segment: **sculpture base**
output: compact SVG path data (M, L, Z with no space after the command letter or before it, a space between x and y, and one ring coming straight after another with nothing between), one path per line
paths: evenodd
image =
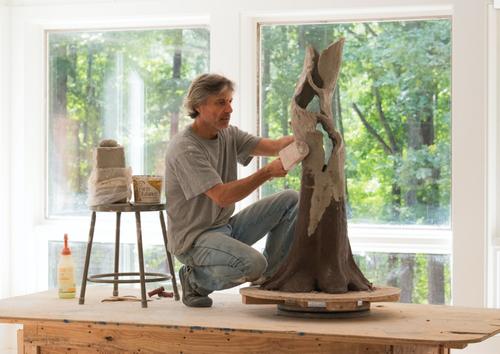
M303 293L294 293L264 290L259 287L249 287L240 289L240 293L244 304L278 304L278 315L298 317L317 318L346 318L359 317L369 315L371 302L394 302L399 301L400 289L392 287L386 287L376 286L370 291L350 291L346 293L338 294L321 293L317 292Z

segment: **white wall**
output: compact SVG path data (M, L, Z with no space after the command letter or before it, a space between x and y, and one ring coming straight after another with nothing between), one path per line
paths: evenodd
M10 119L5 120L5 103L1 100L2 128L6 127L12 146L2 139L1 162L10 164L11 192L13 197L10 206L12 256L9 267L13 274L9 293L20 294L43 289L43 278L33 271L33 265L42 257L40 227L48 224L44 219L45 134L44 95L44 30L58 28L80 28L117 26L186 24L209 23L211 32L211 70L227 74L238 83L234 117L237 125L255 133L256 103L255 85L257 49L255 23L260 19L314 19L328 14L333 18L351 19L384 17L418 17L428 13L447 13L453 17L452 100L452 163L453 301L455 305L485 306L487 301L488 253L491 248L488 235L499 234L496 224L496 211L488 218L488 200L488 140L497 136L488 136L487 65L487 0L310 0L306 2L287 0L269 0L237 1L227 0L143 1L116 1L22 0L12 2L12 65L8 70L2 61L0 76L11 73L13 79L11 84L12 100ZM498 277L490 277L490 281L498 283ZM11 151L10 160L5 151ZM490 291L490 297L499 293Z
M0 57L0 170L2 171L0 175L0 186L2 186L0 194L0 294L0 298L7 297L10 293L10 276L8 271L10 262L10 214L9 210L10 194L10 177L9 173L10 155L10 118L9 114L10 104L10 77L9 73L10 45L10 19L9 15L10 9L0 3L0 52L5 54Z
M10 117L9 113L10 105L10 77L9 73L10 45L10 10L6 5L6 1L0 2L0 53L4 53L0 58L0 172L0 270L0 299L11 295L10 277L10 215L10 176L9 172L10 156ZM15 326L0 325L0 352L4 352L15 347Z
M497 138L495 148L492 152L492 159L491 170L496 172L494 181L498 181L500 177L500 142L498 141L500 138L500 2L498 2L496 10L490 10L490 44L489 48L491 53L490 57L492 70L489 76L491 81L490 86L492 86L490 97L490 107L491 115L490 119L496 123L496 125L492 124L492 130L495 130ZM496 203L494 206L494 216L491 223L493 225L491 234L493 247L491 248L492 256L492 273L494 277L491 290L491 305L500 308L500 184L495 187L489 195L494 196Z

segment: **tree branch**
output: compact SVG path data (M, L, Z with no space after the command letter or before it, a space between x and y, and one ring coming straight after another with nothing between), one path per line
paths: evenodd
M353 107L356 112L364 125L370 133L371 134L377 139L382 146L385 152L389 154L393 154L393 152L390 147L376 131L368 122L365 117L356 104L357 103L353 103Z
M395 136L394 135L389 125L384 112L382 108L382 102L380 92L378 88L374 87L373 89L375 94L376 101L376 105L379 116L379 118L386 133L389 139L390 144L391 146L391 150L394 152L399 152L399 148L396 142Z
M364 23L364 26L367 31L375 37L379 36L378 35L371 27L368 23Z

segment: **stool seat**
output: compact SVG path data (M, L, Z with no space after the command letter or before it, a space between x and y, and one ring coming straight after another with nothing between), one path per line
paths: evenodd
M145 204L119 203L115 204L109 204L93 206L89 207L90 211L107 212L141 212L158 211L162 211L166 210L166 203L153 204L149 204L143 203Z
M147 308L147 303L145 283L172 279L175 301L179 300L179 295L172 258L168 248L167 234L163 212L166 208L166 204L162 203L154 204L142 204L118 203L94 206L89 208L92 212L90 228L80 294L79 304L84 304L87 281L99 283L114 283L113 296L118 296L118 283L141 283L141 304L143 308ZM116 212L115 254L114 273L88 275L89 266L93 240L97 212ZM141 212L159 212L160 222L170 274L145 272L144 267L143 249L142 244ZM120 221L122 212L135 212L137 240L139 261L139 272L119 272ZM138 276L138 279L118 279L124 276Z

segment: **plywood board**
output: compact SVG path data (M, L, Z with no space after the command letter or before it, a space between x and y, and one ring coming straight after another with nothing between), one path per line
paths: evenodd
M213 293L214 304L213 308L188 308L181 303L168 298L163 298L150 302L148 308L139 308L136 303L122 302L100 302L111 294L111 286L88 287L86 305L78 305L77 299L69 300L58 299L56 290L0 300L0 322L32 324L43 320L57 324L73 322L106 325L163 327L207 331L228 331L246 334L254 333L284 339L294 335L303 338L325 338L342 342L353 342L383 344L416 344L441 345L447 347L461 348L470 343L478 342L500 332L500 310L465 308L445 306L390 303L373 303L369 316L353 319L293 319L276 315L276 305L242 305L240 295ZM139 295L139 288L126 291L121 291L120 295Z
M374 287L374 290L370 291L351 291L347 293L335 294L331 294L319 292L299 293L295 293L267 290L263 290L258 287L248 287L240 289L241 294L252 298L265 299L271 299L279 301L284 301L292 299L298 301L312 301L334 303L339 303L363 301L372 302L392 302L399 301L400 289L393 287Z

